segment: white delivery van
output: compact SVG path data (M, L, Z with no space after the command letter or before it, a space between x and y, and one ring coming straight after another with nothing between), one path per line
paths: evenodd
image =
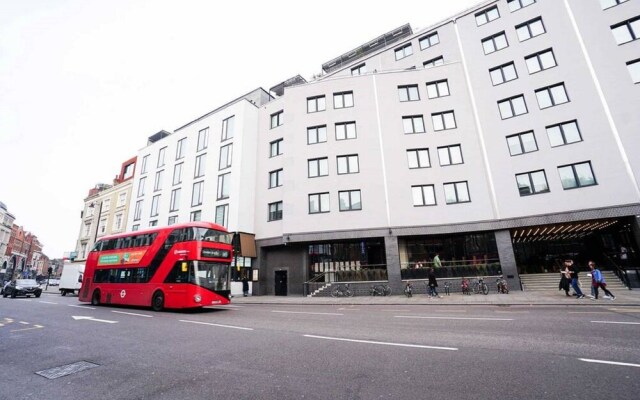
M59 289L63 297L68 293L74 294L79 293L82 283L83 276L85 265L80 263L65 263L63 267L62 273L59 282Z

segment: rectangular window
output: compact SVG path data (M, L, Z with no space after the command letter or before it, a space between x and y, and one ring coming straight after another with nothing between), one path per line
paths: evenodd
M324 176L328 176L328 158L324 158L310 159L308 161L308 177L310 178Z
M395 49L395 60L397 61L407 57L413 54L412 46L411 43L410 43L398 48Z
M123 192L118 195L118 200L117 207L125 206L127 198L127 193L125 192Z
M166 147L162 147L164 148L159 149L157 166L158 168L164 166L165 164L165 159Z
M269 188L273 188L277 187L282 186L283 180L283 169L279 169L274 171L269 172Z
M516 26L516 32L520 42L522 42L545 33L546 31L541 17L539 17Z
M116 214L114 220L112 228L112 230L117 231L121 230L122 229L123 215L122 213L118 213L120 214Z
M554 54L552 49L548 49L525 57L525 61L530 74L538 73L537 72L557 66Z
M164 170L157 171L157 172L155 176L154 191L158 191L161 190L162 186L163 177L164 173Z
M435 98L449 96L450 94L448 84L448 80L443 80L431 82L426 83L428 98L432 99Z
M519 95L514 97L502 100L498 102L498 105L502 120L514 117L520 115L528 113L525 100L523 95Z
M429 151L428 148L424 148L420 149L411 149L407 150L408 165L410 169L427 168L431 166L430 163Z
M323 111L327 110L326 109L326 99L324 95L323 96L319 96L307 98L307 113L313 113Z
M417 207L422 206L429 206L436 205L436 202L434 185L417 185L412 187L413 206Z
M229 205L227 204L223 204L225 205L220 205L216 206L215 217L215 223L222 226L227 227L228 227L228 223Z
M548 126L546 128L547 133L551 147L555 147L573 143L582 141L581 134L576 120L573 120L559 124Z
M203 201L203 189L204 183L205 182L201 181L193 184L192 194L191 205L192 207L201 205Z
M638 83L640 83L640 59L638 59L628 62L627 63L627 67L631 76L633 82L637 84Z
M190 213L190 221L201 221L201 212L202 211L198 210Z
M226 173L228 174L219 175L217 185L217 200L229 198L230 188L230 173Z
M603 10L613 7L628 1L629 0L600 0L601 5Z
M110 210L110 206L111 200L109 199L105 199L102 204L102 212L108 211Z
M334 109L347 108L353 107L354 103L353 92L350 91L348 92L333 93Z
M533 130L526 132L515 134L507 137L507 142L511 156L537 151L538 149Z
M460 182L444 183L445 200L447 204L452 204L470 202L470 198L468 189L468 185L466 181Z
M506 35L504 31L501 32L486 38L482 40L482 44L485 54L490 54L497 51L508 47L508 43Z
M283 123L283 111L280 111L273 114L271 114L270 121L271 119L270 125L271 129L275 128L282 125Z
M597 183L593 173L592 167L590 162L585 162L558 167L559 174L561 179L562 185L565 190L575 188L596 185Z
M155 195L157 196L153 196L152 201L150 217L154 217L158 215L158 211L159 205L160 195Z
M475 18L476 20L477 26L480 26L497 19L501 17L500 16L497 5L492 7L484 10L475 14Z
M140 226L139 224L136 224L132 226L132 231L138 231Z
M354 76L362 75L366 73L366 66L364 63L352 68L351 69L351 75Z
M444 60L443 56L439 56L437 57L423 62L423 67L425 68L429 68L444 64Z
M422 114L418 116L408 116L402 117L403 127L405 134L425 133L425 128Z
M454 165L459 164L463 164L463 159L461 149L461 145L457 144L459 145L455 145L440 147L438 147L438 154L440 162L440 166Z
M278 202L270 203L268 206L269 210L268 219L268 221L271 221L282 220L283 207L283 203L284 202L280 201Z
M418 85L408 85L406 86L398 86L398 90L399 96L401 102L416 101L420 100L418 89Z
M611 27L612 32L617 44L620 45L638 39L640 36L640 16L620 23L612 26Z
M493 86L499 85L506 82L514 80L518 78L518 77L514 62L512 62L490 69L489 71Z
M136 203L135 207L134 216L134 221L140 220L141 218L142 212L143 200L138 200Z
M149 155L145 155L142 160L141 169L141 174L143 174L147 172L148 161Z
M181 183L182 181L182 171L183 163L179 163L181 164L176 164L174 167L172 185L176 185Z
M454 129L457 127L454 112L452 111L445 111L447 112L436 113L432 114L432 121L435 131Z
M356 122L345 122L343 123L335 123L336 140L340 140L355 139L356 137Z
M319 126L311 127L307 128L307 138L308 144L314 144L318 143L327 142L327 134L326 125Z
M219 170L222 170L231 167L232 163L232 148L233 144L229 144L220 148L219 165Z
M208 154L204 153L196 157L195 161L194 178L196 178L204 176L205 172L206 164L206 157L207 155Z
M537 1L535 0L507 0L507 3L511 12L513 12L530 5L535 3Z
M179 210L180 202L180 196L181 190L182 189L179 188L172 190L170 200L170 212L177 211Z
M435 45L439 43L439 37L437 32L435 32L427 35L419 39L419 43L421 51L422 50L424 50Z
M230 116L232 117L227 118L222 121L221 141L223 141L231 139L234 137L235 116Z
M565 88L564 83L560 83L555 85L544 88L539 89L535 91L537 99L540 109L543 109L561 104L569 102L569 100Z
M348 174L359 173L359 158L357 154L353 155L349 155L337 156L337 174Z
M207 148L208 147L209 133L209 129L208 127L199 131L198 135L197 150L197 151L201 151Z
M339 191L339 211L347 211L360 210L362 209L361 200L361 190L352 190L348 191Z
M516 174L516 179L519 192L520 196L524 196L541 193L549 192L549 188L544 170L539 170L520 174Z
M279 139L270 143L270 157L274 157L282 154L283 148L282 150L283 143L283 139Z
M186 139L188 138L183 138L177 142L176 153L176 160L178 160L184 158L186 150Z
M169 225L169 226L177 223L178 221L178 216L169 216L168 219L167 225Z
M325 213L330 211L329 202L329 192L325 193L321 193L311 194L308 196L309 204L309 214L321 213Z

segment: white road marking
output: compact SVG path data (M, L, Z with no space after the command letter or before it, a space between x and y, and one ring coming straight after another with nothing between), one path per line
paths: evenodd
M27 328L21 329L12 330L9 332L14 332L25 331L29 330L40 329L44 327L40 325L34 325L34 327Z
M472 320L493 321L512 321L515 319L499 318L493 318L471 317L448 317L426 316L393 316L399 318L403 318L424 319L428 319L451 320Z
M75 320L86 320L98 322L111 323L111 324L119 322L117 321L97 319L96 319L92 317L82 316L73 316L71 317Z
M29 325L29 323L24 321L19 321L20 324Z
M345 314L337 313L328 313L312 312L308 312L288 311L281 311L273 310L270 312L275 313L282 313L297 314L301 314L320 315L327 315L342 316Z
M634 308L608 308L608 310L613 311L623 312L628 313L640 313L640 309Z
M40 303L51 304L57 304L59 303L44 301L39 301Z
M252 331L255 329L251 328L233 326L218 324L209 323L196 321L184 320L180 320L178 321L183 322L197 324L206 325L220 327L235 329L244 330L248 330Z
M68 306L72 307L76 307L86 309L94 310L97 308L85 306L83 305L78 305L68 304Z
M457 348L434 346L420 345L399 343L383 342L364 340L351 339L343 338L330 337L311 335L303 335L304 337L320 339L351 342L358 343L372 344L392 346L403 347L417 348L430 349L441 350L456 351L459 349Z
M221 307L230 308L243 308L246 306L232 305L226 305Z
M608 321L589 321L593 323L610 324L615 324L632 325L640 325L640 322L626 322Z
M593 363L597 363L613 365L626 366L636 367L640 367L640 364L626 363L610 361L601 360L589 359L579 358L579 360L586 362Z
M149 315L134 313L118 311L112 310L113 313L125 314L127 315L138 316L151 318L154 316Z

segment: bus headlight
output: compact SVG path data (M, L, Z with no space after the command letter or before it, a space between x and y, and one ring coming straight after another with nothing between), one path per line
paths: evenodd
M196 303L200 303L202 299L201 296L202 295L197 294L195 295L194 296L194 300Z

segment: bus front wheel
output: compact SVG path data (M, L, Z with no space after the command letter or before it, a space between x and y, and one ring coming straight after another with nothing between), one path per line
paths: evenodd
M100 304L100 292L101 291L97 290L95 292L94 290L91 300L91 304L95 306L101 305Z
M154 293L151 306L154 311L158 312L163 310L164 306L164 294L160 291L158 291Z

